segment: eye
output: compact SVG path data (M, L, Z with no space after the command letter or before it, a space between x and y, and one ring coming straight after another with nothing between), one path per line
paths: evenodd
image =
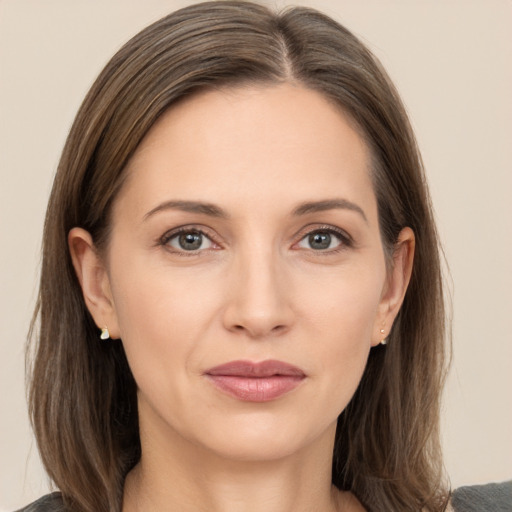
M328 229L321 229L310 232L299 241L298 247L306 249L311 249L315 251L325 251L334 250L344 246L350 245L349 237L331 228Z
M162 241L164 245L169 246L174 250L188 252L199 251L209 249L213 247L213 243L209 237L199 230L193 229L188 229L172 233L163 237Z

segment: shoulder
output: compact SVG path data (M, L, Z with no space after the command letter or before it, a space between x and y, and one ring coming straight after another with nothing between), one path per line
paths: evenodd
M18 512L67 512L63 502L60 492L56 492L51 494L46 495L29 505L17 511Z
M512 512L512 480L507 482L461 487L453 491L451 501L454 512Z

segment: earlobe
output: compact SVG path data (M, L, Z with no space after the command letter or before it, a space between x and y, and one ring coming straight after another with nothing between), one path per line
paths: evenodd
M90 233L81 228L72 228L68 235L68 244L74 269L81 286L85 303L99 329L104 329L107 325L111 338L120 338L114 303L111 291L108 273L103 261L95 247Z
M401 230L398 238L393 255L392 267L390 269L385 289L379 305L379 310L374 327L374 332L372 345L385 344L394 321L402 305L410 280L412 273L415 248L415 235L411 228L406 227Z

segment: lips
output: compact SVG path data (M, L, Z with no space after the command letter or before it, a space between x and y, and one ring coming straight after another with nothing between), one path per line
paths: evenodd
M209 381L221 391L239 400L253 402L264 402L274 400L296 388L306 377L305 373L298 367L277 360L269 360L257 363L249 361L234 361L206 370L205 375Z

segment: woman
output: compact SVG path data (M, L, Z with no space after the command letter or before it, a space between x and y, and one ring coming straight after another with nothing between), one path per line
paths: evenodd
M43 463L62 494L48 498L29 510L107 511L182 510L446 510L449 495L442 478L438 433L439 401L444 374L444 311L437 236L418 150L400 98L378 62L351 33L324 15L301 7L276 14L254 3L216 2L191 6L160 20L129 41L106 66L84 101L67 140L52 191L45 226L41 286L35 319L40 319L30 395L30 411Z

